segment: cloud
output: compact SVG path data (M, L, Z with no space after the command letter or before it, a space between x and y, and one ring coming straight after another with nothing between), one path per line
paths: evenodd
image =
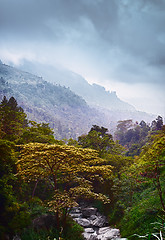
M109 86L115 82L120 84L121 83L134 86L138 84L146 86L146 84L156 86L156 94L159 95L159 89L165 87L164 79L165 71L165 31L164 27L165 17L165 0L140 0L136 1L128 0L66 0L42 0L38 1L30 0L1 0L0 3L0 59L7 61L12 61L18 64L24 59L32 60L54 64L60 64L86 77L88 81L98 83Z

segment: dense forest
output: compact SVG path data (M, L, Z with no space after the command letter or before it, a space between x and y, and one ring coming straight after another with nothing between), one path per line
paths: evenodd
M59 140L55 139L53 131L47 123L39 123L28 120L23 108L18 105L17 101L13 96L8 99L4 96L0 106L0 240L13 239L14 236L18 236L23 240L55 239L74 240L83 240L82 236L83 228L76 223L69 215L72 208L78 206L81 202L85 202L90 205L97 207L100 212L106 215L110 225L119 228L122 236L128 239L158 239L162 240L165 236L165 186L164 182L165 174L165 125L163 125L163 118L159 116L149 124L142 119L140 123L134 122L130 119L118 122L114 136L103 126L93 125L88 133L80 136L76 139L69 139ZM44 228L36 224L36 220L43 215L48 216L48 222L46 222Z

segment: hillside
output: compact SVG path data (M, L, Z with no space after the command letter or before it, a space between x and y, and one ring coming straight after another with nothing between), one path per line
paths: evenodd
M74 93L68 88L53 84L44 80L44 79L35 75L17 69L4 64L0 63L0 98L2 99L4 95L8 97L14 96L17 100L19 105L24 109L27 114L29 119L34 120L40 122L48 122L53 129L55 133L55 137L59 139L64 138L75 138L86 132L91 128L92 124L105 125L107 126L107 123L105 119L99 112L94 109L90 108L87 104L84 99Z
M64 86L68 87L74 92L80 96L84 98L87 103L92 106L97 107L105 108L109 110L116 111L136 111L136 110L132 105L125 102L119 99L114 91L110 92L111 91L106 91L105 88L97 84L90 84L81 76L68 70L57 67L51 66L51 65L36 63L32 63L28 61L24 61L24 62L20 68L24 70L30 72L39 76L43 76L47 81L55 83Z
M116 95L115 93L109 93L102 87L95 84L91 85L87 83L88 82L78 75L67 71L62 72L62 70L55 72L59 74L54 76L52 83L44 80L42 77L26 72L1 63L0 64L0 99L2 99L4 95L8 98L14 96L17 100L19 105L24 109L30 120L34 120L38 122L45 122L49 123L51 128L53 128L57 139L66 138L76 138L82 134L87 133L94 124L106 127L113 133L118 120L131 119L138 121L144 120L147 122L151 122L155 117L146 113L137 111L130 105L121 101ZM86 92L86 99L92 99L87 102L80 96L76 94L68 87L62 86L65 81L70 83L78 89L79 84L79 91ZM98 101L102 102L102 106L95 102L90 102L95 99L95 96L99 96ZM43 67L46 74L48 69ZM106 106L114 106L111 109ZM120 103L120 108L119 110L118 103ZM49 71L50 74L55 73ZM70 77L66 74L71 74ZM58 84L62 81L60 85Z
M104 125L108 123L107 127L112 131L117 121L127 119L131 119L135 121L139 121L143 120L150 123L156 116L148 114L144 112L136 110L131 104L125 102L118 98L116 92L105 91L105 88L97 84L90 84L81 76L76 73L70 71L62 68L58 66L56 67L47 64L43 64L36 62L24 61L20 67L22 69L42 77L48 81L52 83L60 84L62 86L68 87L74 92L85 99L88 105L94 107L97 111L101 112L106 120Z

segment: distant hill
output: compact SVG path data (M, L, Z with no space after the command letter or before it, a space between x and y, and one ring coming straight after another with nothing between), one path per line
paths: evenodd
M0 98L2 99L4 95L8 98L14 96L20 106L24 109L27 114L29 119L34 120L38 122L46 122L50 123L50 125L54 130L56 139L69 138L75 138L79 136L84 133L88 132L92 125L92 124L103 125L109 125L105 117L97 111L89 107L83 98L79 96L74 93L68 88L53 84L44 80L44 79L35 75L22 71L10 66L0 63Z
M50 123L50 127L54 129L56 139L69 138L76 138L82 134L87 133L94 124L97 125L106 127L113 133L118 120L131 119L138 121L144 120L150 123L155 117L142 112L137 111L130 105L121 101L116 95L115 93L109 93L102 87L95 84L91 85L80 76L68 71L58 70L53 72L49 71L53 68L48 69L43 67L46 74L52 74L52 82L44 80L42 77L42 73L38 74L39 76L29 73L30 69L28 68L26 72L4 64L0 63L0 99L2 99L4 95L8 98L14 96L19 104L27 114L29 119L39 122L45 122ZM69 88L63 85L65 81L70 83L76 88L83 92L86 94L86 99L89 99L87 104L85 100L80 96L76 94ZM96 100L96 96L99 96L97 104ZM91 93L89 97L87 93ZM102 101L102 105L98 103Z
M48 81L54 83L59 84L62 86L68 87L74 92L85 99L86 102L90 105L97 107L105 108L109 110L122 111L136 111L136 109L131 105L121 100L117 97L116 92L110 92L105 90L105 88L97 84L90 84L81 76L68 70L44 64L36 63L32 63L28 61L24 61L24 62L20 68L24 70L43 77Z
M93 107L98 110L101 111L104 117L106 116L106 122L110 123L109 129L113 132L113 128L117 121L127 119L131 119L135 121L139 121L143 120L149 123L157 116L149 114L137 110L130 104L123 101L118 98L116 92L112 92L106 91L104 87L96 84L89 84L83 77L78 74L65 69L59 67L55 67L47 64L43 64L36 62L24 61L20 67L22 69L40 76L44 77L47 81L65 86L70 88L73 92L84 98L88 105Z

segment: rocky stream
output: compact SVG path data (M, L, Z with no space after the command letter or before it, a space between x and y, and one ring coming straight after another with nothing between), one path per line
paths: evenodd
M126 238L121 238L120 235L120 230L115 228L111 228L108 224L108 222L105 216L101 215L97 210L97 208L92 207L88 207L80 206L72 209L72 210L70 213L71 217L80 225L84 228L84 232L83 235L86 240L126 240Z

